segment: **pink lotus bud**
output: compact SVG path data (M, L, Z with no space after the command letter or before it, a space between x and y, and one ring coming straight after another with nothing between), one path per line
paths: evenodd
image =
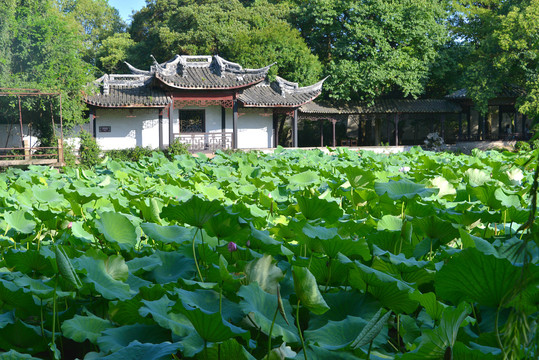
M69 224L67 226L68 229L71 229L72 228L73 222L69 222Z
M229 242L228 244L228 248L229 252L232 252L237 251L237 245L233 242Z

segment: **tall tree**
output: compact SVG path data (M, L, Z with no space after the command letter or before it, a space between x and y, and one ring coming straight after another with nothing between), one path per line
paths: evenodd
M297 9L296 24L311 49L320 59L325 66L325 71L332 76L328 81L329 96L335 99L344 100L356 99L369 101L386 94L397 93L402 96L418 96L423 93L430 66L436 58L438 47L445 42L444 11L441 1L421 0L297 0Z
M66 16L74 19L80 26L80 31L83 38L84 47L83 54L83 59L90 64L97 67L96 74L105 70L99 60L99 55L100 49L104 40L118 33L123 33L126 29L126 25L121 18L117 9L111 6L107 0L56 0L59 8Z
M132 37L137 43L130 59L135 64L141 67L147 67L150 63L150 54L161 60L167 60L175 54L196 55L215 54L250 67L261 67L273 62L278 62L271 70L270 75L278 74L290 80L306 84L312 83L319 79L321 67L316 57L312 55L298 31L287 22L287 18L290 14L290 8L286 3L274 4L264 0L249 1L243 4L238 0L208 0L204 1L182 0L149 0L146 7L135 14L130 32Z
M26 87L35 88L47 91L61 91L63 95L63 114L67 124L82 122L82 111L84 106L81 100L83 86L91 80L90 73L90 66L80 57L84 47L79 32L78 24L66 17L58 9L52 1L34 0L9 0L0 2L0 13L8 15L2 17L0 28L0 44L2 48L0 59L0 85L4 87ZM10 36L4 36L7 32Z
M501 93L504 87L515 86L523 90L526 94L519 99L520 110L535 118L539 113L539 106L537 102L539 95L539 42L536 31L539 27L539 0L486 0L482 1L460 0L453 1L454 11L452 32L460 46L468 48L466 54L461 53L459 57L459 63L463 69L463 86L467 88L469 95L474 101L478 110L485 114L488 109L488 100Z

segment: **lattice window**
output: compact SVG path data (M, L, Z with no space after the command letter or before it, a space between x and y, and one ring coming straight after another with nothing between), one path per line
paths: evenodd
M205 132L205 110L179 110L180 124L180 133Z

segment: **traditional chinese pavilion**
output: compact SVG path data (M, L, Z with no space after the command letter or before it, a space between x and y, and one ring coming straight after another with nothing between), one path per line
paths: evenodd
M310 86L302 87L278 77L271 83L267 76L271 65L258 69L245 69L218 56L175 56L172 60L160 64L155 61L148 72L127 64L132 74L115 74L105 75L94 82L97 88L95 93L84 98L90 109L90 130L103 149L119 149L139 146L155 148L163 148L177 139L190 145L191 150L212 150L226 148L270 148L278 145L277 130L277 114L286 113L292 117L292 145L297 147L297 111L299 107L310 102L320 94L324 80Z

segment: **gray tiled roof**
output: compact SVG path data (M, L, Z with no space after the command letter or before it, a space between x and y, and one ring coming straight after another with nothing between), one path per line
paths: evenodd
M238 98L245 107L296 107L308 103L318 96L321 92L323 83L325 79L313 85L305 87L298 87L297 83L289 82L277 76L276 81L270 83L266 81L258 84L244 90Z
M498 98L516 98L520 96L525 95L523 89L513 85L504 85L497 97ZM463 100L472 99L468 95L468 90L463 88L456 91L446 96L447 99L458 100Z
M461 107L451 101L435 99L419 99L415 100L409 99L381 99L376 101L371 105L364 103L351 103L341 106L332 106L328 104L318 104L313 102L305 104L300 108L300 112L308 114L378 114L401 113L457 113L461 111Z
M99 87L98 93L85 96L85 102L91 105L102 107L165 107L170 103L170 99L161 88L151 86L151 80L143 76L110 76L106 75L93 83ZM127 77L128 80L122 79Z
M268 72L271 65L258 69L244 69L238 64L224 60L218 56L177 56L171 60L160 64L155 61L149 72L140 70L128 65L133 74L144 74L148 76L154 75L156 79L171 87L179 89L190 89L194 90L203 89L232 89L245 87L255 84L264 80Z

